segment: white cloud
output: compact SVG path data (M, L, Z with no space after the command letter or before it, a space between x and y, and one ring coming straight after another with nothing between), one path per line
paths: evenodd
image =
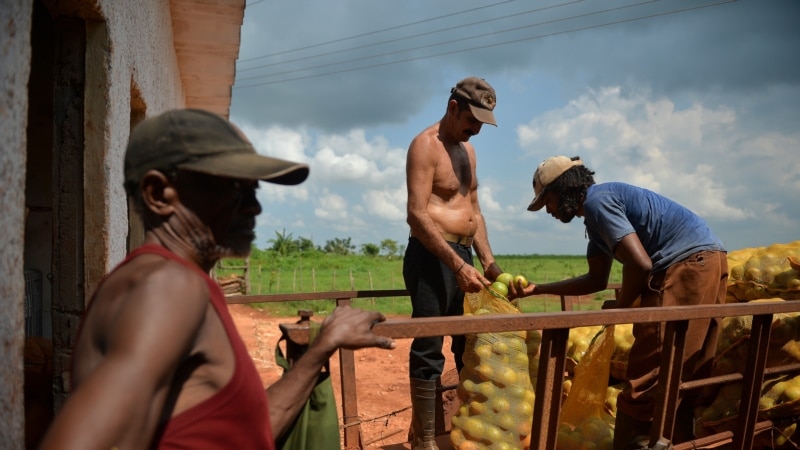
M479 195L493 249L498 253L582 254L586 244L579 220L567 226L544 215L524 211L532 195L530 181L534 166L552 154L581 155L596 172L597 182L619 180L653 189L693 209L708 220L729 249L797 239L800 206L795 202L800 189L800 131L796 128L800 115L800 61L795 56L800 34L795 22L800 3L792 0L777 0L770 9L757 0L744 0L574 32L565 23L551 29L566 32L524 42L360 70L341 65L288 73L286 77L268 75L437 41L470 31L458 26L444 36L420 35L416 43L396 41L397 47L361 47L394 36L442 29L489 14L514 16L504 28L543 20L540 14L516 14L532 8L524 2L501 2L464 16L451 14L479 6L479 2L379 4L362 0L327 2L265 2L247 8L232 106L233 123L240 123L237 116L264 128L242 127L257 147L269 155L306 162L312 167L309 179L299 187L277 187L264 183L258 197L265 209L267 237L284 228L323 244L328 238L352 236L355 244L405 238L405 153L409 140L441 115L445 98L454 81L468 75L483 75L498 91L498 123L472 139L478 154ZM631 1L622 13L631 18L673 8L670 3L652 2L634 8ZM603 6L579 1L553 10L557 17L575 16ZM446 18L405 30L391 28L437 16ZM301 31L294 25L298 19L310 25ZM364 34L387 29L392 34ZM290 65L291 59L311 57Z
M566 107L550 111L519 127L518 138L521 148L541 160L555 152L569 156L580 155L591 169L596 171L596 181L623 181L659 192L685 205L704 217L739 221L752 215L742 205L729 195L728 170L734 170L737 164L730 160L729 146L736 145L734 137L740 134L737 116L731 109L723 107L710 109L697 102L681 110L667 98L652 99L647 90L625 94L620 87L609 87L594 91L590 91L569 103Z
M346 134L329 134L320 136L317 140L318 149L312 160L313 169L321 180L335 182L354 182L364 183L374 186L381 186L404 175L405 151L397 148L392 148L384 137L380 136L372 139L367 139L363 130L355 129Z
M275 126L267 128L260 128L245 124L240 127L244 133L253 144L259 153L278 158L294 161L307 163L310 158L306 155L305 151L308 146L309 137L304 131Z
M334 194L325 189L322 194L315 203L316 205L314 212L315 216L321 219L328 220L338 221L346 219L349 216L348 211L348 203L346 199L340 195Z
M376 218L399 222L405 221L406 217L407 192L404 184L395 189L377 190L368 190L362 196L365 211Z

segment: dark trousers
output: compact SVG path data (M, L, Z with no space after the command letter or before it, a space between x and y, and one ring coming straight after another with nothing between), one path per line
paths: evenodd
M463 316L464 292L459 288L452 270L424 247L418 239L410 237L404 258L403 273L406 288L409 292L412 305L412 318L424 317ZM443 337L425 337L413 339L409 357L409 373L411 378L426 380L434 380L442 374L446 357L442 353ZM451 349L459 373L463 367L462 357L465 347L465 335L452 336ZM472 265L472 252L471 247L450 243L451 247L461 256L466 263Z

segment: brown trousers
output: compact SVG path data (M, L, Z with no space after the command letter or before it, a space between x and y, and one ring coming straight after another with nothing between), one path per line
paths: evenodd
M707 305L725 302L728 273L726 253L721 251L702 251L672 265L665 270L652 275L649 286L641 296L641 307L679 306L690 305ZM630 416L643 420L653 420L656 390L665 328L662 323L645 323L633 325L634 342L630 352L626 374L629 382L618 397L617 409ZM715 354L720 326L720 319L699 319L688 322L682 379L685 381L709 376Z

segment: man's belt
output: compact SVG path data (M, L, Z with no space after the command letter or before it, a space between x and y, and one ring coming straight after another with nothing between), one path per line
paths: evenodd
M461 236L446 232L440 231L441 236L443 237L445 241L469 247L471 247L473 243L474 239L471 235L470 237L465 236ZM412 231L409 235L410 237L414 237L414 233Z

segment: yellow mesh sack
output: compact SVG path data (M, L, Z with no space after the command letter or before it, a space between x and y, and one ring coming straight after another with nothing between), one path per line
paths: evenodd
M634 325L631 322L626 324L616 324L615 328L614 339L615 344L610 365L610 374L613 379L620 381L627 381L626 371L630 350L634 341L632 330Z
M602 328L602 326L585 326L583 327L577 327L569 329L566 354L566 371L570 376L574 374L575 367L579 364L586 353L592 340Z
M726 298L727 302L737 302L776 297L788 300L795 300L800 299L800 240L788 243L775 243L765 247L756 247L740 249L728 253L729 278Z
M514 332L467 334L464 363L457 392L462 404L451 420L452 425L450 439L455 449L494 448L525 448L529 447L534 399L533 382L530 375L535 376L538 365L538 353L542 335L539 331L518 331ZM521 312L503 296L484 289L480 293L465 294L464 315L506 314Z
M570 450L584 448L587 443L593 443L597 449L610 450L613 446L613 418L606 410L609 383L610 363L614 348L615 325L604 326L596 335L582 359L576 367L571 389L562 407L556 450Z
M722 325L713 367L713 375L724 375L734 373L744 373L747 359L752 321L752 316L735 316L722 319ZM781 313L773 315L766 365L769 367L800 362L800 313ZM778 301L785 301L777 298L756 300L753 302Z
M758 409L759 420L772 420L775 426L773 433L762 433L760 444L768 448L778 448L785 444L785 437L791 437L796 428L781 426L782 422L795 421L800 412L800 376L782 375L766 379L762 385ZM711 404L705 407L698 408L695 412L698 428L704 431L704 435L736 430L738 411L741 402L742 382L732 382L721 386L716 396Z

